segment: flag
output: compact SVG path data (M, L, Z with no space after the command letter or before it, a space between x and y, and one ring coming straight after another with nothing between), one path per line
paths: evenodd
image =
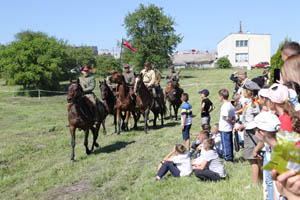
M126 40L123 39L123 45L124 45L133 51L135 52L138 51L131 46L129 44Z

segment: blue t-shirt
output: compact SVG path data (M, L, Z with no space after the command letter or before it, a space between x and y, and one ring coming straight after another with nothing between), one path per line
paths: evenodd
M181 117L181 121L183 124L183 116L186 115L187 115L186 120L184 125L191 125L192 123L192 107L188 102L184 102L182 106Z

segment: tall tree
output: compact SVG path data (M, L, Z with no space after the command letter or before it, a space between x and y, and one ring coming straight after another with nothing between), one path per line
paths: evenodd
M94 49L90 47L86 46L74 47L76 46L68 46L68 52L67 50L68 56L68 67L71 68L75 68L79 69L84 66L94 67L96 64L96 57L94 54Z
M102 74L107 75L111 70L120 71L120 66L119 59L114 58L113 56L103 55L100 55L96 56L96 63L97 72L101 73Z
M0 50L0 64L3 68L3 77L7 80L9 84L16 84L21 85L25 88L56 89L59 87L59 82L67 71L65 67L66 49L65 41L57 40L56 38L47 36L47 34L41 32L23 31L15 35L15 41L9 44L4 48Z
M154 64L159 68L163 68L169 66L171 63L171 56L176 47L182 40L182 38L180 34L177 35L174 28L175 22L173 18L164 14L163 9L158 7L153 4L146 6L142 4L133 12L128 14L125 18L124 22L124 26L127 32L128 40L127 40L138 52L134 52L126 48L124 50L122 56L122 61L128 63L132 65L137 69L143 68L144 64L147 62Z

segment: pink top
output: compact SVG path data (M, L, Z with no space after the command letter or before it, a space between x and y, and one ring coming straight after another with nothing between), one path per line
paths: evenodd
M281 121L281 127L279 127L283 130L291 132L293 131L292 128L292 124L290 116L285 113L279 117L280 123Z

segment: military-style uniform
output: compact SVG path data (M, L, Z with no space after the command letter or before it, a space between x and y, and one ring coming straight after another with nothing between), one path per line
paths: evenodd
M152 88L152 92L154 97L158 97L157 96L154 84L155 82L155 73L154 71L150 69L147 72L145 69L141 71L141 73L143 76L143 81L146 86Z
M133 72L128 72L130 73L124 72L123 71L123 75L125 79L125 82L130 86L128 87L133 87L135 83L135 77Z
M175 72L171 72L170 74L166 76L167 85L168 84L169 84L173 81L179 81L179 75Z
M154 82L155 86L158 86L156 87L160 86L161 74L157 69L154 69L155 75L155 81Z

